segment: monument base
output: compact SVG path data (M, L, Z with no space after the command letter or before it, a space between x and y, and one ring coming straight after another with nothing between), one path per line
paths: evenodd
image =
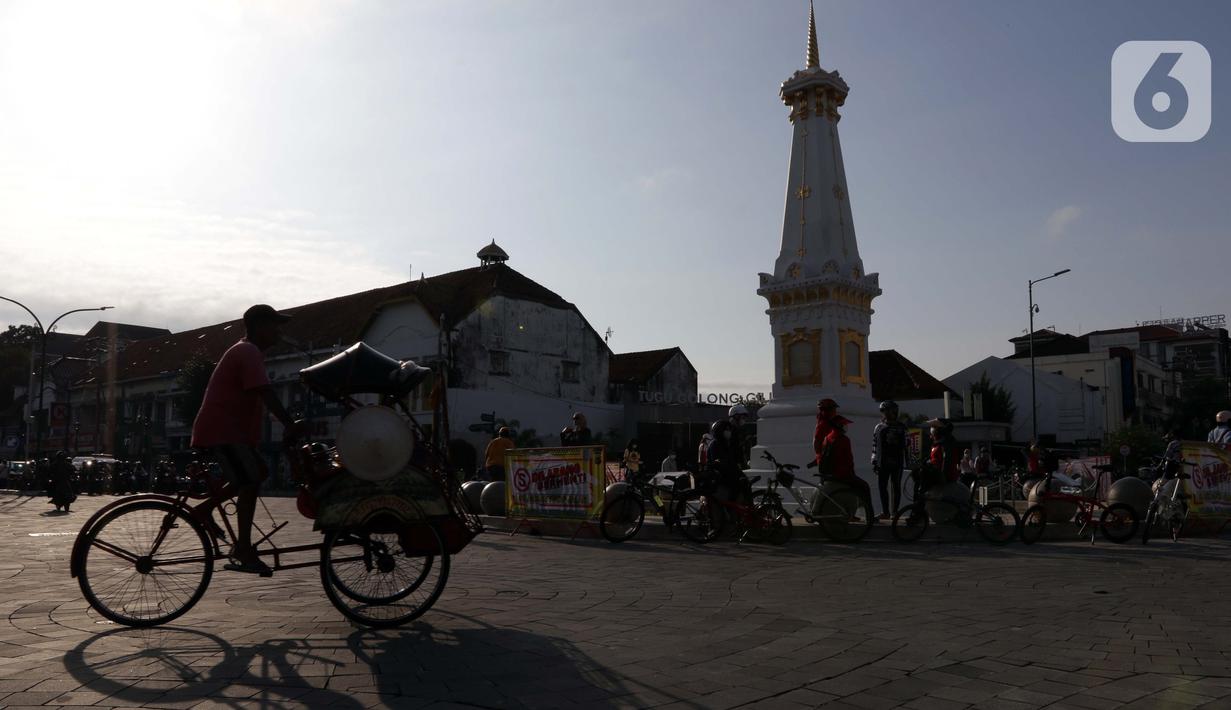
M775 472L762 455L768 450L781 464L791 463L801 467L796 473L802 485L809 486L816 484L815 469L804 468L815 458L812 443L816 422L816 402L829 395L839 403L839 414L852 421L845 432L851 441L856 473L870 485L875 513L882 513L875 474L871 464L872 434L874 428L881 420L877 402L870 397L851 397L849 393L830 395L823 394L795 399L775 399L760 409L757 416L757 445L751 451L748 475L761 477L766 482Z

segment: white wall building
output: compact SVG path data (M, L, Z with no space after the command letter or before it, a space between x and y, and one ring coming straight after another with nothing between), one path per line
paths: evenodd
M1040 436L1053 435L1058 443L1071 443L1084 439L1102 439L1107 430L1104 399L1103 393L1096 386L1040 369L1036 371L1038 430ZM1032 439L1031 394L1031 376L1028 359L1024 365L1017 360L988 357L944 379L945 384L956 391L967 391L986 374L990 385L1008 390L1016 409L1011 435L1012 440L1023 442Z

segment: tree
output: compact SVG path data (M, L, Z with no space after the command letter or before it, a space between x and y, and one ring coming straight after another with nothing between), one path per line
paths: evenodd
M9 325L6 331L0 334L0 348L12 346L17 346L28 350L32 343L37 341L39 336L40 331L37 327L30 325Z
M1218 411L1231 409L1231 403L1226 382L1215 378L1201 378L1185 383L1182 387L1171 422L1170 427L1179 431L1182 438L1192 440L1205 440L1208 432L1214 425L1214 416Z
M31 356L31 345L38 341L39 331L34 325L9 325L6 331L0 334L0 412L9 419L17 414L13 412L7 412L13 403L13 394L16 387L28 387L32 365Z
M983 420L991 422L1001 422L1013 425L1016 413L1016 408L1011 393L1003 387L991 384L988 374L985 370L978 381L971 386L971 395L982 395Z
M191 424L195 419L203 401L207 385L216 365L203 351L195 352L181 369L176 379L176 386L180 393L176 398L175 405L179 412L181 421Z
M1127 471L1131 474L1136 472L1138 468L1148 465L1150 461L1149 457L1161 455L1166 450L1162 439L1157 433L1143 425L1131 425L1107 435L1107 450L1111 457L1113 463L1118 469ZM1128 446L1130 451L1127 457L1121 456L1119 452L1122 446Z

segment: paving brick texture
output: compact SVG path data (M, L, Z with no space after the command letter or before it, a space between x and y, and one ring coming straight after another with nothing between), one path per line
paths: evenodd
M327 602L316 568L281 571L267 579L218 569L201 603L168 627L128 630L91 611L68 570L69 548L86 517L111 498L81 498L70 515L52 515L45 499L0 493L0 707L311 708L321 707L638 708L1231 708L1231 596L1227 591L1231 547L1225 539L1117 545L1068 542L994 548L976 541L906 545L876 541L850 546L803 540L782 548L727 543L699 546L676 539L624 543L485 534L455 557L447 589L431 612L401 629L376 631L351 625ZM270 499L274 516L291 522L277 538L285 546L318 539L288 499Z

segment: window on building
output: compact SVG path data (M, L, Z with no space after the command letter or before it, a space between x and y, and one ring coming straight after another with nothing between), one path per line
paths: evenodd
M860 346L857 342L847 341L844 346L846 351L845 355L846 377L862 377L862 354Z
M567 361L562 362L562 381L568 383L575 383L579 382L579 363Z
M503 375L509 374L509 370L508 353L503 351L489 351L489 370L490 374Z

